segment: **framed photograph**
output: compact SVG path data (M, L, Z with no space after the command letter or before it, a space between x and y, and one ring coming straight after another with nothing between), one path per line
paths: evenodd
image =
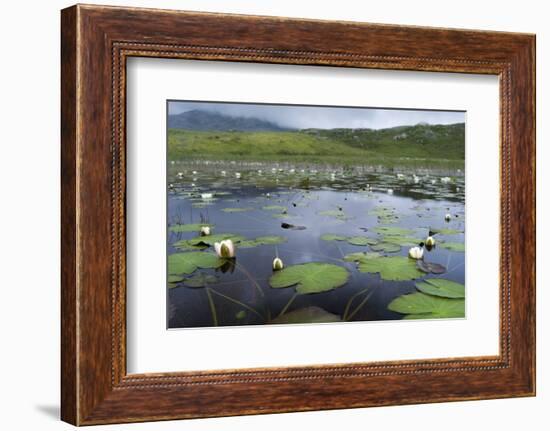
M528 396L535 395L535 39L534 35L82 5L62 10L62 420L82 425Z

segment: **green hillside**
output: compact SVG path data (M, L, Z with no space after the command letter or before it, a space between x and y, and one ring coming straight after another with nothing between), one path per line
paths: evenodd
M464 163L464 123L451 125L426 125L404 126L385 129L310 129L295 131L244 132L240 131L194 131L178 129L168 129L168 160L205 159L273 161L317 162L373 165L420 165L442 167L462 167Z

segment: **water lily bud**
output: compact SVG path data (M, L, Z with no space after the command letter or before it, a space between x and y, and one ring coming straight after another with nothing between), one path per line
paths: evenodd
M211 230L209 226L202 226L200 230L200 235L203 236L207 236L211 234Z
M233 243L232 240L228 239L220 242L216 242L214 245L215 251L218 257L223 258L234 258L235 256L235 248Z
M452 220L451 219L451 216L448 212L445 216L445 220L448 221Z
M212 193L202 193L201 196L202 199L212 199L213 195Z
M435 244L435 240L432 236L428 236L425 242L425 245L428 247L433 247Z
M272 263L273 270L282 270L284 266L283 263L283 261L279 258L278 257L273 260L273 265Z
M409 257L413 259L422 259L423 255L423 248L419 247L413 247L409 249Z

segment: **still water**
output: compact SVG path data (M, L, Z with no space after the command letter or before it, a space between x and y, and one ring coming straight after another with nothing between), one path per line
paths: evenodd
M465 284L465 257L463 249L442 247L443 243L464 244L465 227L464 176L459 170L448 171L410 170L334 166L198 161L171 163L168 170L168 226L167 249L169 255L188 251L193 248L178 249L175 245L197 237L199 232L179 232L174 226L200 223L212 225L212 234L228 234L248 240L266 236L283 237L279 243L242 247L236 241L236 258L221 267L201 269L173 280L168 286L168 328L177 328L265 324L285 313L314 306L348 321L402 320L405 315L388 310L388 304L397 297L415 292L418 279L401 281L383 280L379 273L366 273L358 271L356 262L343 260L347 254L372 250L370 245L354 245L347 242L321 239L326 233L344 237L364 236L380 241L381 234L375 229L385 226L411 230L409 236L422 243L431 230L448 229L451 233L434 235L438 244L430 250L424 249L424 260L446 266L445 279ZM297 295L294 287L276 288L270 287L269 280L273 274L272 263L275 256L283 260L285 268L311 262L331 263L346 268L349 274L346 284L325 292ZM391 252L381 251L384 256L407 256L411 244ZM187 281L191 275L203 277L205 283L199 286ZM202 244L197 250L213 253L213 247Z

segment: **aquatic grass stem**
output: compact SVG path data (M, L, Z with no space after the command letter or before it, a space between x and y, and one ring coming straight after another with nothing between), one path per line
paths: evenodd
M266 320L266 317L253 308L242 302L228 296L217 291L213 289L209 289L211 293L213 293L244 308L252 312L261 318L265 320Z
M280 312L277 317L279 317L285 314L288 309L298 295L298 293L294 293L293 295Z
M248 271L245 267L240 264L236 261L235 260L235 264L236 268L240 270L250 281L259 292L263 298L265 295L261 287L254 278Z
M211 293L211 289L207 287L206 286L206 291L212 316L214 326L218 326L218 322L216 310Z

